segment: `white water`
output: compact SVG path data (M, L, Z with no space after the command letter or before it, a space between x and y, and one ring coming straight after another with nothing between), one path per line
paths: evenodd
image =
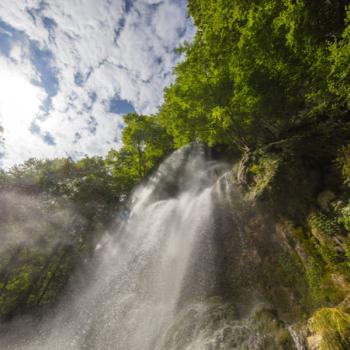
M220 298L209 298L220 293L220 274L217 270L220 263L217 259L225 255L220 249L228 243L230 253L235 259L223 262L224 270L230 272L235 264L242 267L241 276L254 289L254 281L249 282L249 251L254 250L254 243L248 240L236 213L240 204L239 195L235 192L231 175L226 165L206 159L204 146L192 145L178 151L162 164L157 173L145 184L136 189L131 201L129 214L97 245L95 262L88 262L93 272L88 285L83 288L74 288L74 283L65 301L55 312L39 322L23 319L16 321L0 333L0 350L208 350L247 349L251 350L280 349L279 343L275 341L276 334L280 334L283 329L270 312L258 309L252 312L251 316L241 319L237 306L225 302ZM295 334L291 332L295 344L283 349L301 349Z
M221 164L205 160L204 150L202 146L192 145L173 154L147 183L136 190L133 196L130 213L117 230L97 246L98 266L94 275L95 279L86 289L83 294L72 296L51 319L34 326L24 320L14 325L14 330L1 339L1 349L46 350L114 349L123 350L147 350L162 349L163 338L167 330L174 321L182 304L192 300L200 300L208 295L215 285L214 256L212 249L214 195L227 186L225 181L220 187L217 180L224 172L226 168Z

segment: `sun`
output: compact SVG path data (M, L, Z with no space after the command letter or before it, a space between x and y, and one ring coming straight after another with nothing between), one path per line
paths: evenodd
M39 112L43 99L43 93L41 88L33 84L25 74L19 70L7 64L0 64L0 124L4 130L5 135L15 133L20 138L24 132L28 132L32 121Z

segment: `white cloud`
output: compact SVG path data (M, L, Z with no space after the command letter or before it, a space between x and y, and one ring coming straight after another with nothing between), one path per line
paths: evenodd
M185 8L177 6L174 3L166 4L167 3L160 5L153 18L152 23L155 29L156 33L160 38L162 43L166 45L167 47L172 48L176 47L178 43L179 33L186 29L186 12Z
M19 133L14 129L10 132L18 137L17 144L14 137L10 146L9 135L6 135L6 152L5 161L7 165L22 161L29 157L49 157L65 155L79 156L83 154L104 154L113 146L120 130L117 128L123 118L109 112L108 102L116 95L131 102L139 113L153 113L162 101L162 91L173 79L171 71L180 58L173 51L183 40L191 40L194 30L191 21L187 17L185 0L127 0L129 7L127 12L125 0L48 0L44 2L37 0L0 0L0 19L21 33L20 39L13 39L9 57L0 56L0 72L10 69L21 77L23 91L15 95L21 101L29 100L24 123L15 107L11 112L4 112L8 130L11 128L8 115L18 119L11 125L21 125ZM51 98L51 105L45 118L35 118L40 113L40 108L47 98L48 86L52 83L43 79L44 87L32 85L32 80L40 80L48 71L42 72L39 65L34 62L30 49L32 45L51 53L50 70L55 72L58 82L57 95ZM49 145L42 140L45 133L52 135L55 141L55 146ZM40 133L31 134L29 129L34 119L36 126L40 128ZM88 126L92 116L96 121L96 130ZM7 84L0 79L0 88ZM95 101L91 101L92 94L96 94ZM79 76L79 87L74 81Z

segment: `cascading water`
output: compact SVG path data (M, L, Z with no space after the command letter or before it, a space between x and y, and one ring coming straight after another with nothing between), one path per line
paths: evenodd
M237 312L233 306L218 302L209 297L220 293L219 273L217 269L218 260L216 231L236 230L235 249L237 258L242 255L247 243L232 214L232 202L237 193L233 190L228 167L218 162L206 160L204 147L194 144L176 152L161 165L158 171L146 184L139 187L133 196L128 217L123 220L116 232L103 240L97 247L96 257L97 265L93 280L82 294L72 296L70 301L60 307L56 315L35 325L22 319L20 326L17 322L14 330L7 329L6 334L0 337L1 349L22 350L115 350L174 350L265 349L264 345L275 329L265 329L267 335L261 336L262 330L250 320L243 323L237 320Z

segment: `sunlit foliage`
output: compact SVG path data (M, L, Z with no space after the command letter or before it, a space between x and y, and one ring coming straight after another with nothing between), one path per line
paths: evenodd
M324 114L329 118L336 118L343 113L349 100L349 64L350 60L349 39L349 14L346 10L347 1L323 1L285 0L280 1L206 0L190 0L188 6L198 28L194 43L183 46L182 50L186 55L186 60L175 68L177 80L165 93L165 102L161 109L160 120L174 138L176 146L180 146L190 141L201 140L213 145L222 143L242 149L250 148L288 136L295 128L324 120Z

